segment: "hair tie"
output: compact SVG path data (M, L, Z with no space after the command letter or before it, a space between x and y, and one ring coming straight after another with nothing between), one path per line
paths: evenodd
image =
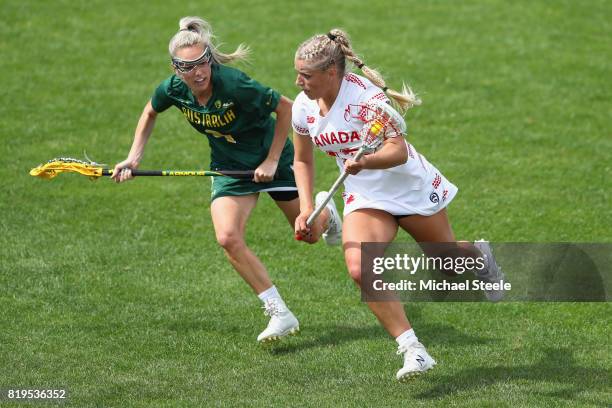
M357 67L360 69L361 69L366 65L362 62L358 64L357 63Z
M386 86L382 88L383 92L387 92L388 88L388 86L387 88Z
M328 33L326 34L327 36L331 41L335 41L337 37L337 36L331 33Z

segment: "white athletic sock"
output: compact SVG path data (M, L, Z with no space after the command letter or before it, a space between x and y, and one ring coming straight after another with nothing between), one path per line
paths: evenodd
M412 328L404 332L397 337L396 336L396 341L400 346L406 344L404 345L409 345L417 342L418 340L413 329Z
M286 308L286 306L280 294L275 286L274 285L257 295L264 304L269 300L274 299L276 299L279 304L279 306Z

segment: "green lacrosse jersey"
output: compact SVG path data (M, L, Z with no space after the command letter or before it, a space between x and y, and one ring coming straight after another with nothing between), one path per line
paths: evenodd
M205 106L201 106L186 84L178 76L173 75L164 81L155 91L151 101L154 110L159 113L174 105L181 110L185 118L197 131L206 135L211 149L211 170L254 170L265 160L273 140L275 121L271 114L276 108L280 99L280 94L274 90L260 84L238 69L214 63L211 68L213 89L211 97ZM293 146L288 138L279 161L279 168L291 164L293 160Z

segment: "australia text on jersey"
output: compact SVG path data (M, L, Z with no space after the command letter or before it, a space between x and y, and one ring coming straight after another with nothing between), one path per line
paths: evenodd
M229 124L236 119L236 115L232 109L228 109L224 114L211 114L194 111L185 107L180 107L185 117L189 122L200 125L200 124L208 128L216 128L225 126Z

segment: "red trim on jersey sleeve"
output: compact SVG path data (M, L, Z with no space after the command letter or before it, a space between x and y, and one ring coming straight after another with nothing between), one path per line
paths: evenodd
M309 132L308 128L305 128L300 126L294 122L292 122L292 125L295 131L300 134L305 135L309 135L310 132Z
M345 78L345 80L349 82L354 83L359 86L365 90L366 88L365 84L359 79L359 77L354 74L350 73L347 73L344 78Z

